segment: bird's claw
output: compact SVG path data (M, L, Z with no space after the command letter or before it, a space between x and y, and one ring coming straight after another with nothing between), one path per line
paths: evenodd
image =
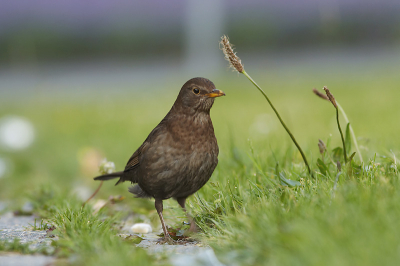
M178 242L174 240L169 236L164 236L164 238L158 241L160 242L157 243L162 244L176 245L177 243Z

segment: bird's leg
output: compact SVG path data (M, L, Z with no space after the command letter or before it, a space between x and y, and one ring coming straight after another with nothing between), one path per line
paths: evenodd
M167 242L169 244L174 244L174 241L170 236L167 230L163 217L162 213L163 209L163 205L162 200L156 199L155 202L155 207L159 216L162 226L164 234L164 240L162 241L163 243Z
M177 198L177 201L184 211L190 223L190 227L188 231L191 232L197 232L197 228L196 224L193 219L188 213L185 207L186 198Z

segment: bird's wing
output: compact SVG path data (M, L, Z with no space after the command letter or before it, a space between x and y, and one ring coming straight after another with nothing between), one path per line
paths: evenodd
M124 171L125 172L129 171L135 168L139 165L141 155L152 145L150 145L156 137L162 134L163 130L165 127L165 117L159 124L156 128L154 128L144 142L134 153L130 158L128 161Z
M126 166L124 170L124 172L131 170L135 168L139 165L139 158L142 153L143 153L146 148L146 146L150 143L146 141L133 153L133 154L128 161Z

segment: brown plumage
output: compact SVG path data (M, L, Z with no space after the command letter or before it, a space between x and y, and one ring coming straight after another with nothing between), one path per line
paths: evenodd
M177 98L171 109L165 117L152 131L144 142L134 153L129 160L124 171L103 175L95 178L95 180L106 180L121 177L116 184L126 181L138 184L128 190L138 197L155 198L155 205L163 228L165 241L172 242L166 228L162 214L163 207L162 200L174 197L185 211L185 199L200 189L210 178L218 162L218 154L219 150L210 115L210 110L214 102L214 98L225 95L222 91L215 89L214 85L210 80L203 78L193 78L186 82L181 89Z

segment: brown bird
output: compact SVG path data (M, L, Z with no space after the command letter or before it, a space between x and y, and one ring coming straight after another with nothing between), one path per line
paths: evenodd
M181 89L177 98L171 109L161 122L154 128L141 146L133 153L126 166L124 171L98 176L93 179L98 180L108 180L119 177L120 178L116 185L122 182L129 181L137 184L128 190L137 197L155 198L155 206L161 222L164 234L164 242L173 242L169 235L162 215L164 199L175 198L186 213L185 204L186 198L200 189L209 179L218 163L218 156L219 150L210 115L210 110L214 102L214 98L226 95L221 91L216 89L213 83L205 78L193 78L186 82Z

